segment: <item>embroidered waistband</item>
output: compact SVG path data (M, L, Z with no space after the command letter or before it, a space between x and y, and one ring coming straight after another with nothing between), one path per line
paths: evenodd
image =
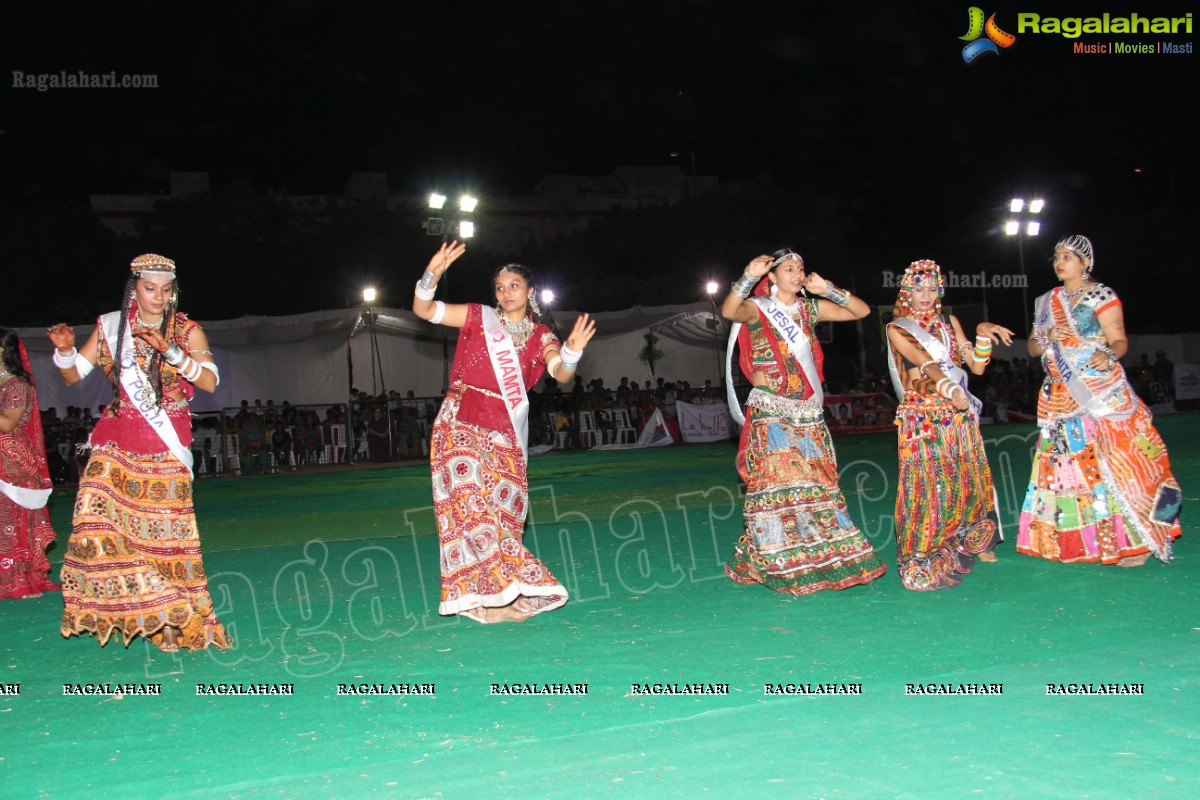
M755 388L750 393L747 399L747 406L767 411L798 424L814 424L824 421L824 410L822 405L814 400L783 397Z

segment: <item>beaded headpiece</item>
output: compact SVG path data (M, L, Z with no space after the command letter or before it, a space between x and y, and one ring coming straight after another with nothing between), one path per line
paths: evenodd
M1087 262L1085 268L1089 273L1095 264L1094 253L1092 243L1087 237L1080 235L1073 235L1062 238L1055 246L1056 250L1060 248L1066 249L1074 253Z
M772 262L771 269L775 268L786 261L794 259L800 261L803 265L803 259L800 255L789 248L785 248Z
M900 283L900 288L894 309L895 316L915 316L915 310L912 300L911 292L922 282L935 280L938 291L938 296L931 313L936 316L940 316L942 309L942 300L945 288L944 281L939 265L931 260L923 259L911 263L905 271Z
M130 267L134 277L141 277L145 272L154 273L155 277L166 278L173 281L176 276L175 262L168 258L155 254L143 254L132 260Z

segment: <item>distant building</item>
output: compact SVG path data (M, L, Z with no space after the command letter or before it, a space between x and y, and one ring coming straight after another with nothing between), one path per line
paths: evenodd
M673 205L714 192L719 184L715 177L689 175L677 167L619 166L611 176L548 175L539 180L528 195L496 196L483 195L476 211L468 217L475 222L475 237L488 249L504 255L516 255L532 242L546 242L584 230L595 221L623 212ZM121 236L137 237L137 221L151 213L159 201L184 198L211 189L208 172L171 172L169 194L110 195L97 193L90 198L91 208L101 223ZM390 194L386 173L352 173L341 195L289 195L282 199L300 207L311 208L370 198L384 199L390 209L407 208L418 214L428 206L426 196ZM431 210L427 214L448 224L457 212L447 208L445 215Z

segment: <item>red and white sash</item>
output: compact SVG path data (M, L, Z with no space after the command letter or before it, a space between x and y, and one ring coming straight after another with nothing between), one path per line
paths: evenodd
M481 306L484 335L490 360L504 404L524 455L528 458L527 447L529 404L520 363L520 355L511 336L492 308Z

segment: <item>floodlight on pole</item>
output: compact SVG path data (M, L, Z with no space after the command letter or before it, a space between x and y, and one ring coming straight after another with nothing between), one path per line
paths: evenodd
M428 207L432 209L442 209L447 199L444 195L434 192L429 195L428 202Z
M553 301L555 296L553 290L547 288L541 291L541 302L549 306Z
M475 226L473 222L466 220L459 221L459 239L469 239L474 237L475 231Z
M362 291L363 300L368 304L372 304L376 300L377 294L376 289L372 287L367 287Z
M706 293L711 297L716 295L719 289L718 283L714 281L708 281L706 285Z
M463 194L460 199L459 204L460 210L466 213L470 213L474 211L478 203L478 199L472 196Z
M1025 319L1025 331L1030 329L1028 291L1023 249L1024 238L1040 235L1040 222L1030 217L1041 213L1045 207L1045 199L1037 198L1027 202L1021 198L1012 198L1010 202L1010 212L1017 216L1005 222L1004 231L1006 235L1016 237L1017 241L1020 272L1022 279L1021 288Z

